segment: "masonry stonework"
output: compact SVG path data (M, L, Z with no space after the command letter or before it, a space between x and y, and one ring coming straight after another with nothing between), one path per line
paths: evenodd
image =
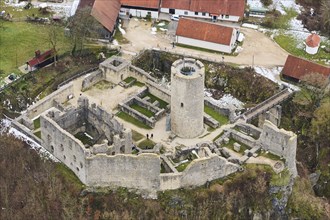
M203 133L204 129L203 125L204 103L204 66L201 62L194 59L190 59L186 58L175 61L172 65L171 70L171 128L172 132L180 137L187 138L193 138Z

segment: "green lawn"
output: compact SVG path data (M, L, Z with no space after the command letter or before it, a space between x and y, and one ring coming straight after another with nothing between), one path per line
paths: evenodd
M180 165L176 167L177 171L179 172L183 172L186 168L191 162L192 161L188 161L188 162L180 164Z
M210 107L205 105L204 108L204 112L211 116L212 117L220 123L220 126L228 123L229 121L229 119L225 116L217 112Z
M89 137L83 132L79 132L73 136L78 139L85 145L91 146L95 143L93 143L93 139L92 139Z
M33 121L34 125L34 129L36 130L36 129L40 128L40 117L39 117Z
M128 114L124 112L121 111L116 114L119 118L120 118L138 127L146 129L151 129L151 127L147 125L136 119Z
M295 56L301 57L303 58L317 62L321 64L325 64L324 63L323 61L319 61L319 59L330 59L330 54L326 53L322 48L319 48L319 50L317 54L313 55L307 54L303 48L298 48L298 46L299 42L293 37L294 36L281 34L277 36L275 36L274 40L285 50L291 54ZM321 42L321 45L327 45L325 44Z
M135 104L130 105L131 108L134 109L144 115L150 118L151 116L152 118L155 114L151 111L145 108L140 106L140 105L133 103Z
M241 145L240 149L238 153L243 154L244 154L244 151L248 149L249 149L248 146L242 143L231 138L230 138L228 143L223 145L223 146L228 148L236 152L234 149L234 143L237 143Z
M35 132L34 135L41 139L41 131L37 131L39 132Z
M163 109L166 108L167 104L168 106L168 103L159 98L155 96L150 93L146 93L143 97L140 98L143 98L147 96L150 98L149 101L150 102L152 103L157 100L159 103L159 107Z
M124 79L124 82L128 84L137 79L133 77L128 77Z
M51 48L48 38L48 32L50 25L35 24L24 22L4 22L4 28L0 30L0 46L1 50L0 57L0 69L4 71L4 75L0 76L0 78L4 77L8 75L13 72L20 74L20 71L16 68L25 64L25 62L34 57L34 53L37 49L43 52ZM64 31L63 27L57 27L58 35L58 53L62 54L70 49L70 43L68 39L64 36Z
M136 86L141 87L145 86L145 84L139 81L135 81L133 85Z
M140 134L140 133L134 130L132 130L132 139L137 142L138 141L144 138L144 135Z
M153 143L153 141L149 139L146 139L142 141L138 144L138 147L141 149L152 149L154 147L155 143L154 141Z

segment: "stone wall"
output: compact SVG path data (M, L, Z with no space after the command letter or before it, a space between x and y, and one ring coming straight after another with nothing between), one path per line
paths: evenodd
M254 126L255 125L244 123L244 124L242 123L238 123L240 124L236 124L236 126L234 127L236 127L242 132L246 133L246 134L251 136L256 139L259 139L260 135L262 131L263 130L259 128Z
M61 87L57 90L44 98L40 100L35 104L28 108L26 114L28 118L32 119L36 117L50 108L53 107L53 102L56 98L57 102L61 103L65 102L69 100L69 97L73 95L73 85L74 84L70 83Z
M163 86L160 85L156 83L149 80L145 82L148 87L149 92L154 95L158 97L168 103L171 103L171 91Z
M179 189L177 188L186 187L199 186L204 184L208 181L210 181L221 178L238 171L240 167L238 165L228 162L226 159L215 154L213 154L209 157L206 157L193 160L182 173L172 173L160 174L160 190Z
M156 120L152 117L153 118L149 118L141 113L132 108L126 104L124 103L119 103L119 106L120 110L126 113L140 121L147 125L151 127L154 127L156 122Z
M82 89L80 90L84 91L91 87L97 83L101 81L106 79L104 72L99 69L99 70L96 71L91 73L87 76L84 79L82 83Z
M277 128L274 124L266 120L263 127L263 131L258 141L264 150L270 151L272 153L283 157L286 161L286 165L293 176L297 176L296 159L297 136L297 135L290 131L285 131L287 130Z
M145 191L148 193L156 194L156 192L159 188L160 180L160 165L161 161L159 156L155 154L126 155L121 155L109 156L104 154L90 157L86 159L86 164L88 168L87 174L88 178L87 181L87 185L102 186L118 186L131 188L136 189L140 191Z
M205 105L211 108L215 111L222 115L223 115L229 118L230 121L234 120L235 116L234 112L228 108L224 108L216 105L209 100L208 101L208 97L207 96L204 100L204 105Z
M137 79L138 81L145 82L149 80L153 82L156 82L157 81L154 77L150 76L150 74L146 72L142 69L132 65L130 65L129 70L129 75Z
M257 141L253 138L242 133L235 130L230 130L230 135L233 139L246 145L251 148L255 147Z
M86 149L80 140L76 139L73 135L61 128L55 121L50 118L44 113L40 117L41 128L42 146L45 148L53 155L62 162L75 173L78 178L85 184L87 184L86 174L85 157L91 154L90 153L89 149Z

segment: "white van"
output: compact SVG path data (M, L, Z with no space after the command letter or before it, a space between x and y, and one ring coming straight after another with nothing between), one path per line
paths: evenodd
M171 16L171 20L175 21L179 21L179 17L180 19L179 15L174 14Z

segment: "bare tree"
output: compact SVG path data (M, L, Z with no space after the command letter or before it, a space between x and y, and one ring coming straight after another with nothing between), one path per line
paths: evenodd
M99 23L90 15L91 11L91 7L86 7L84 8L79 10L71 21L69 25L71 37L72 45L72 54L74 55L77 50L81 55L81 53L88 38L92 38L97 36L98 35L98 31L101 27Z
M53 22L52 23L48 30L48 35L47 35L49 43L51 44L53 52L54 52L54 64L56 67L57 59L57 54L58 50L57 46L58 42L58 36L59 28L57 24Z

